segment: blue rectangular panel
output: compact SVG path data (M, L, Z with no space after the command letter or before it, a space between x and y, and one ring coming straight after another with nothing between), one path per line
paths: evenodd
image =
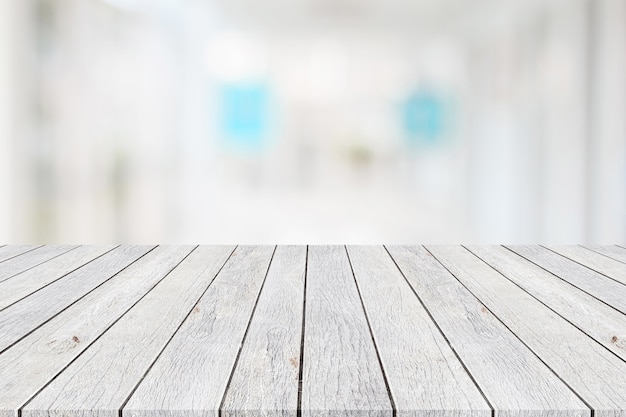
M253 84L230 84L222 87L220 91L221 132L229 145L244 150L260 150L264 147L268 129L269 107L269 94L266 86Z

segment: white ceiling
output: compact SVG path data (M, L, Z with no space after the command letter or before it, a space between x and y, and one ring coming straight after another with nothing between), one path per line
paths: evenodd
M351 31L374 30L408 32L432 31L458 29L475 26L493 25L505 25L531 14L538 9L562 0L374 0L213 0L216 9L238 24L256 27L266 30L285 30L296 33L302 31Z
M227 27L269 33L275 32L281 36L297 36L308 33L319 34L353 33L359 36L364 34L385 32L402 36L437 32L446 33L485 33L492 37L500 27L507 31L513 26L522 24L529 19L538 16L538 11L560 3L566 7L569 0L100 0L117 8L131 12L143 9L156 9L166 13L176 9L204 10L214 15L212 21Z

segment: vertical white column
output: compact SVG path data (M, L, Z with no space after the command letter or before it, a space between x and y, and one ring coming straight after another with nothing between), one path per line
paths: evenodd
M11 225L13 216L11 211L13 192L12 143L14 139L12 107L13 87L13 71L14 61L12 52L13 42L13 35L12 0L0 0L0 242L7 243L15 238Z
M571 2L555 4L555 8L549 12L542 60L539 64L542 88L543 138L542 155L541 206L542 220L540 241L545 242L573 243L585 240L587 232L587 184L586 168L587 136L587 115L588 109L586 83L588 74L586 65L587 55L586 35L587 31L587 0L572 0Z
M588 239L594 243L626 243L626 122L624 118L626 111L626 59L623 54L626 49L626 3L622 0L590 0L590 43L589 69L590 109L589 115L590 123L588 142L588 216L589 228Z
M521 51L519 28L506 28L498 31L496 36L480 39L481 48L476 50L471 58L473 69L471 90L473 104L470 110L473 125L471 143L468 149L470 157L470 178L471 196L470 203L475 241L487 243L510 241L527 241L533 239L534 228L530 224L534 219L526 206L532 206L532 184L526 183L530 154L529 136L523 129L520 107L513 98L519 95L517 83L524 71L518 62Z

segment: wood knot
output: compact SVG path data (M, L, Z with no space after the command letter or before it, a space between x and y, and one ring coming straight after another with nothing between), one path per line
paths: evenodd
M80 339L76 336L73 336L72 339L75 343L80 343Z
M298 368L298 362L296 358L295 357L291 357L289 360L291 364L294 368Z
M612 344L613 343L617 343L619 339L618 338L617 336L613 336L611 339Z

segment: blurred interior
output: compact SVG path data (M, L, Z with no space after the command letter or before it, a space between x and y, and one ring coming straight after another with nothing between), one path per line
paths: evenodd
M572 243L626 243L626 0L0 0L0 242L318 243L506 243L521 242Z

